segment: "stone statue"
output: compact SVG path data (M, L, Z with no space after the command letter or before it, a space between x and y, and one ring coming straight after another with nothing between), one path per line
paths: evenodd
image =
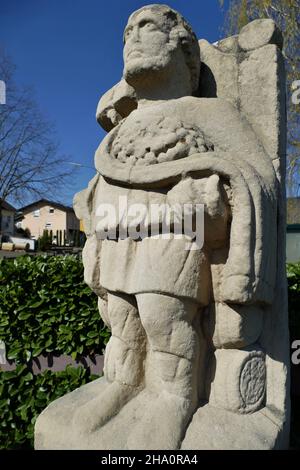
M288 447L289 427L288 373L289 358L285 272L285 76L281 50L283 36L271 20L257 20L244 27L240 34L212 45L203 40L198 42L191 28L181 15L165 5L149 5L131 14L124 33L124 78L100 99L96 118L108 133L95 154L96 175L85 190L75 196L74 205L77 216L83 219L87 238L83 253L86 282L98 296L100 314L113 333L106 349L104 376L53 402L37 419L34 445L39 449L268 449ZM193 237L176 237L175 220L164 235L153 236L147 223L145 235L136 239L129 236L130 223L99 218L98 208L107 203L119 210L121 198L126 198L129 206L135 204L204 205L204 244L195 250ZM99 237L99 232L111 233L116 236ZM156 227L161 227L162 221L158 217Z

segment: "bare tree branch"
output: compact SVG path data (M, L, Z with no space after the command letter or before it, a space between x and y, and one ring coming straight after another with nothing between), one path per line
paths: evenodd
M32 96L31 89L20 89L16 87L13 78L15 68L11 61L0 48L0 78L6 82L7 96L6 105L0 105L0 202L9 198L23 204L35 196L44 197L49 191L58 193L65 188L74 172L65 166L65 157L58 154L58 146L53 136L53 126L43 118ZM0 218L1 216L1 203L0 205Z
M300 78L300 0L231 0L229 6L225 23L224 30L227 35L237 34L244 25L249 21L260 18L272 18L280 28L283 33L284 41L283 55L285 59L287 75L287 109L288 121L287 172L287 186L291 195L297 194L299 190L300 174L300 106L293 103L292 98L292 83Z

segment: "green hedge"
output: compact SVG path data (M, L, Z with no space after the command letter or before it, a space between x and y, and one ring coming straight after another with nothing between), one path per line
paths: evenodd
M41 354L70 355L75 359L79 356L92 356L96 353L101 354L109 338L109 332L101 320L97 306L97 297L83 281L83 267L80 258L70 255L65 257L29 256L0 260L0 339L5 342L8 359L13 359L19 364L14 372L0 372L0 449L29 448L33 446L33 431L36 418L50 402L97 377L81 367L75 368L68 366L65 371L53 373L49 370L34 376L31 370L31 359Z
M27 362L43 353L51 353L59 355L72 355L74 360L79 356L102 354L110 334L100 317L97 306L97 297L83 281L83 268L81 260L74 256L56 256L19 257L14 260L10 259L0 259L0 339L5 342L7 350L7 357L21 363Z
M62 257L49 257L45 256L31 257L27 256L18 258L14 260L8 259L0 260L0 340L5 341L8 359L13 359L20 363L28 362L33 358L43 353L64 354L71 354L74 359L81 355L92 355L96 353L102 353L109 338L110 333L103 323L99 315L96 296L83 281L83 268L81 260L74 256L69 255ZM300 263L287 265L289 291L289 310L291 337L300 338L300 320L299 309L300 287Z
M34 425L37 417L48 404L55 399L60 397L67 393L96 378L96 375L90 375L89 372L81 367L75 368L68 366L65 371L54 373L48 370L38 375L33 375L26 365L18 365L16 370L9 372L1 372L0 375L0 449L16 449L29 448L33 447L33 439Z

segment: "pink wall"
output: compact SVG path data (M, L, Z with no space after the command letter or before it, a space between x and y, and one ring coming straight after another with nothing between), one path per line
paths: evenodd
M31 236L37 239L40 236L42 236L45 229L50 230L55 234L57 230L67 230L72 229L79 230L79 221L73 212L66 211L51 205L43 203L39 203L29 208L23 212L24 218L22 221L21 227L24 229L28 228L30 230ZM50 213L50 209L54 209L54 213Z

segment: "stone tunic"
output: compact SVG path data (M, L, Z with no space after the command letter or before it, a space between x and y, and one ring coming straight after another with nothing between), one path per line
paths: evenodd
M185 237L174 239L174 233L169 232L168 239L147 236L139 240L128 238L105 239L101 241L100 270L100 283L103 288L115 292L123 292L129 294L136 294L144 292L154 292L190 298L204 305L208 305L211 294L211 282L209 256L209 250L206 239L202 249L193 249L193 240ZM126 188L108 183L101 177L97 186L95 212L100 204L111 204L118 214L120 197L126 198L129 207L135 203L143 204L148 207L151 203L160 204L170 201L180 183L169 191L160 191ZM103 227L103 220L99 223L102 218L95 216L95 229L99 237L99 226ZM198 182L198 186L206 184L207 178L204 178ZM224 215L223 225L227 223L227 219ZM178 191L182 191L179 186Z

